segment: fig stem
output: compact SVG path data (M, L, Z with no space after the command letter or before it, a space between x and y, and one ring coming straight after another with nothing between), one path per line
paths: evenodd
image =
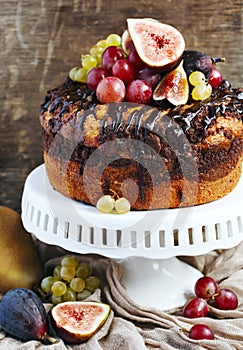
M225 62L226 59L225 58L217 57L212 57L211 60L212 58L212 63L215 64L219 62Z
M53 344L57 342L57 339L47 334L45 334L42 338L44 342L48 342Z

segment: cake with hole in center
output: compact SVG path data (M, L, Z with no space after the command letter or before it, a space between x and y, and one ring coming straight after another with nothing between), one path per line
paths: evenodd
M196 50L187 50L182 34L173 26L151 19L129 18L125 29L121 35L112 33L92 46L89 53L81 56L81 66L72 68L66 80L57 87L49 90L41 107L40 123L42 127L44 140L44 159L47 176L53 188L69 198L96 206L99 199L105 197L114 200L125 198L132 210L142 210L185 207L207 203L221 198L231 192L237 184L241 175L243 148L243 88L233 88L227 80L223 78L218 67L223 64L224 58L215 58Z

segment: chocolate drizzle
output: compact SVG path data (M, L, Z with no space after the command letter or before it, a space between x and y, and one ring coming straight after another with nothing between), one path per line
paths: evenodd
M218 89L214 93L208 101L189 103L185 106L157 108L152 106L123 103L108 103L102 111L94 92L84 84L74 83L68 79L61 87L48 92L41 109L41 115L40 120L44 129L45 145L47 150L59 130L67 123L71 126L70 130L77 128L80 135L80 139L70 159L79 163L79 171L82 175L85 163L96 147L87 146L84 141L84 124L90 115L99 122L99 134L97 138L97 147L107 141L126 138L140 141L141 145L137 150L138 154L131 159L123 158L112 163L115 168L124 167L135 163L133 179L137 181L140 199L145 201L144 190L149 181L148 171L144 165L154 159L156 170L156 158L153 153L158 154L165 163L172 179L179 179L182 173L180 161L186 163L192 156L191 151L195 152L198 159L198 169L200 176L208 176L208 171L213 168L216 163L222 163L227 159L231 158L231 168L235 165L242 152L243 139L242 135L231 141L231 148L226 150L216 150L208 148L204 144L213 127L217 122L217 117L233 118L241 121L243 117L243 89L234 89L226 82ZM226 129L224 133L225 137L231 140L232 136ZM97 166L101 165L104 160L102 156ZM150 151L144 151L144 143ZM144 163L140 163L141 157L145 157ZM188 178L192 177L193 173L187 173ZM190 147L185 144L185 136ZM183 202L183 192L179 196ZM107 188L112 185L106 182ZM115 148L109 152L116 152Z

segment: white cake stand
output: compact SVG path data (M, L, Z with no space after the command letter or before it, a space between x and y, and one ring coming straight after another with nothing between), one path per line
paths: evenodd
M41 165L32 171L26 179L22 199L22 219L25 229L47 244L56 245L73 252L83 254L91 253L101 255L115 259L124 265L123 283L128 293L134 301L143 306L150 306L166 310L184 305L188 297L193 292L195 281L202 275L198 270L179 260L175 257L183 255L194 256L207 253L215 249L224 249L234 247L243 240L243 176L236 188L226 197L208 204L187 208L156 210L136 212L132 211L126 214L100 214L96 208L69 199L52 189L45 172L45 166Z

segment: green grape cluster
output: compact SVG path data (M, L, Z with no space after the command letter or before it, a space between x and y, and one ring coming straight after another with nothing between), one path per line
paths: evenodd
M91 295L96 289L100 287L100 280L97 276L93 275L93 271L91 266L86 262L79 262L76 257L68 255L62 258L61 262L53 269L53 274L49 276L44 277L41 281L40 286L42 290L46 295L50 295L49 301L55 304L67 301L81 301L85 299Z
M195 71L190 74L189 79L190 84L194 87L192 91L192 98L195 100L204 100L208 98L209 98L212 93L212 86L208 83L204 74L200 71Z
M69 75L70 79L74 81L79 82L85 83L86 81L86 76L89 70L93 68L95 68L101 66L102 60L102 55L105 49L109 46L117 46L121 47L121 38L122 37L117 34L110 34L105 38L107 39L102 39L97 42L96 44L91 47L88 54L81 55L81 67L74 67L70 70Z

